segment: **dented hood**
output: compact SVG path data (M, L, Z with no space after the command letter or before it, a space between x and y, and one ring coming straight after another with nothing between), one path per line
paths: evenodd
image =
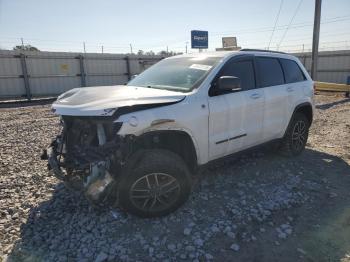
M139 105L154 104L171 103L180 101L185 97L184 93L172 91L151 88L130 86L121 85L123 86L106 86L90 87L76 88L66 92L59 96L57 100L53 103L52 108L55 113L60 115L83 116L111 116L118 108L128 106Z

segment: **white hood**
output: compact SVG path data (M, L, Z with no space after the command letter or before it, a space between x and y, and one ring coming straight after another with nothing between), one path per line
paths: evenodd
M142 87L127 86L123 85L121 86L106 86L90 87L76 88L66 92L59 96L52 106L54 112L60 115L83 116L111 116L118 108L128 106L150 104L159 104L176 102L182 100L185 96L183 93L179 92Z

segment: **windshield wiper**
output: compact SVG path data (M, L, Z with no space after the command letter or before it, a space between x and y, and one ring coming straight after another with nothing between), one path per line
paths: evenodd
M189 88L179 87L164 85L148 85L145 87L150 88L161 89L165 90L174 91L186 92L190 90L187 89Z
M155 86L148 85L145 87L150 88L161 89L159 87Z

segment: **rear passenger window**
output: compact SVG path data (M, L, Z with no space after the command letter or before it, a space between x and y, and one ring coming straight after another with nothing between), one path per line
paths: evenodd
M247 90L256 88L255 87L255 78L253 61L247 60L246 61L242 61L230 62L226 65L225 66L221 74L219 75L224 76L234 76L240 78L241 82L241 86L242 90Z
M303 81L306 79L305 76L299 66L295 61L287 59L280 59L283 69L285 76L286 83L291 83Z
M260 83L261 87L265 87L279 85L284 84L284 78L282 69L278 60L278 59L274 58L262 57L258 57L257 60L258 67L260 79Z

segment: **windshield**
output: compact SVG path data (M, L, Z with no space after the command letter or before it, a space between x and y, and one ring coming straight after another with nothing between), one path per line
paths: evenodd
M181 57L162 60L145 71L129 82L128 85L171 90L182 92L188 92L197 87L204 79L210 71L221 58L222 57L215 57L197 56L195 57Z

